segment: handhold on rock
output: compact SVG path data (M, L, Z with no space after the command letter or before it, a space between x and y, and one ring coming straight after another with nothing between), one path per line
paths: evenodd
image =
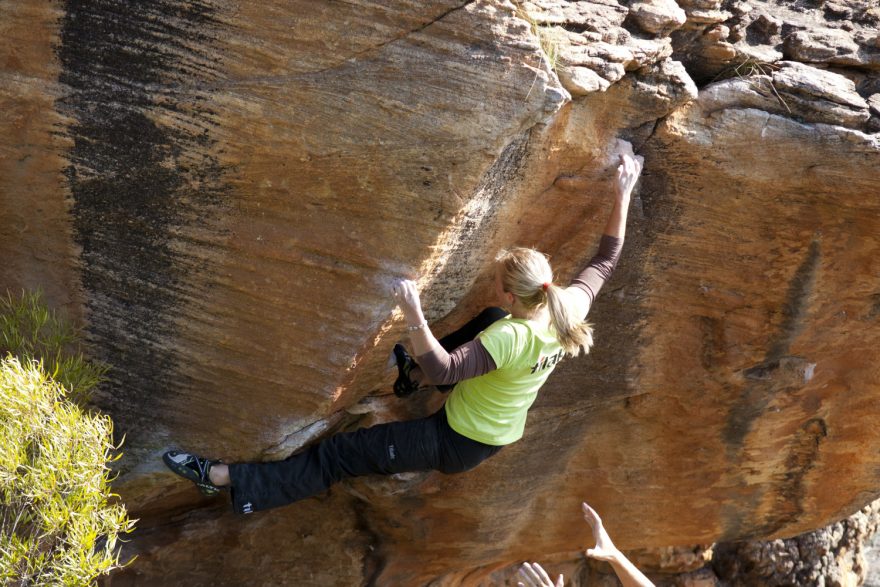
M807 383L813 378L816 364L808 361L801 357L788 356L764 362L744 370L743 373L747 380L768 381L783 388L800 387Z

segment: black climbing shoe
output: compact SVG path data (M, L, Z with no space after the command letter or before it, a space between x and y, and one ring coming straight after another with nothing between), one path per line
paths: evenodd
M213 484L210 480L209 473L211 467L221 461L215 460L210 460L186 453L177 451L168 451L163 454L163 461L169 469L178 475L196 484L201 493L210 497L218 495L222 488Z
M403 346L399 344L395 344L393 351L398 371L398 376L394 384L393 389L395 395L402 398L410 395L419 390L419 384L410 380L410 373L418 365L407 352Z

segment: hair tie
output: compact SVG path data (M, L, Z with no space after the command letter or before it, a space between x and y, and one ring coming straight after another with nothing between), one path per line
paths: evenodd
M550 282L544 282L542 285L542 290L546 292L549 288L551 284Z

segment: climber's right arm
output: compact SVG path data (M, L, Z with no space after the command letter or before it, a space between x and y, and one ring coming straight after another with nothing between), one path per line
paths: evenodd
M566 289L577 301L579 315L586 317L601 287L610 277L619 258L625 235L628 210L632 191L642 170L643 157L622 153L617 171L617 180L615 184L615 201L605 227L600 243L599 250L586 267L572 281L571 285Z

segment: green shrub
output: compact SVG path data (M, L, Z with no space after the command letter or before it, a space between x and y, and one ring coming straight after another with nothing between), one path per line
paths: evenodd
M32 358L44 361L47 370L68 392L68 398L81 405L87 403L90 391L100 381L107 370L106 366L93 362L87 362L78 348L79 333L70 322L63 319L44 305L41 293L37 291L16 297L9 293L4 297L0 297L0 357L10 353L25 362Z
M124 507L110 491L111 472L109 466L117 449L112 442L112 421L108 416L86 411L71 400L61 381L74 382L82 395L100 379L101 369L96 370L81 358L74 362L61 351L75 342L72 331L55 316L41 308L38 297L25 296L18 302L9 297L0 311L0 330L6 345L11 339L17 350L0 360L0 584L24 586L79 586L93 584L96 578L120 566L118 536L132 530L134 522L130 520ZM30 353L48 356L49 369ZM16 334L10 324L31 326Z

